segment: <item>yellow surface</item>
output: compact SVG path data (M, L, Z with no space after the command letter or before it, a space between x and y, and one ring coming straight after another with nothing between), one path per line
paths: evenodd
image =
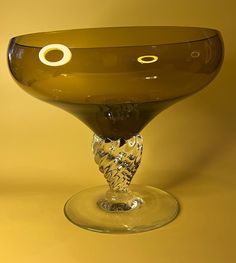
M236 125L236 83L235 79L236 41L235 18L236 2L232 0L221 1L213 0L188 1L124 0L100 1L64 0L55 1L3 0L1 4L0 13L1 36L0 41L0 90L1 106L0 117L1 121L0 136L0 262L9 263L53 263L147 262L152 263L195 263L236 262L236 205L236 141L235 137ZM102 175L98 172L90 150L91 133L87 127L66 112L35 99L24 92L14 83L7 69L6 52L8 41L13 36L26 33L83 27L121 26L124 25L185 25L217 28L223 33L226 50L224 65L219 75L207 88L196 95L179 103L168 109L155 119L142 133L145 139L145 151L142 164L133 182L162 187L175 195L180 201L182 208L181 213L175 221L163 228L141 234L129 235L105 235L89 232L76 227L66 220L63 214L63 205L72 194L86 187L104 183Z

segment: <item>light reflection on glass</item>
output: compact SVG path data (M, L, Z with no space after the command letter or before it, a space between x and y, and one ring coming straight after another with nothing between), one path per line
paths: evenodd
M71 60L72 56L72 54L68 47L64 46L66 45L58 44L49 44L51 45L47 45L42 48L39 53L39 58L42 63L48 66L61 66L66 64ZM58 50L62 52L63 53L63 57L60 60L56 61L50 61L46 59L46 55L51 51L55 51L53 50Z
M196 58L200 56L200 52L198 51L192 51L191 53L191 57Z
M141 56L137 58L137 61L142 64L147 64L156 62L158 60L158 56L154 55L143 55L145 56Z
M24 49L19 49L19 50L16 55L17 58L20 59L21 59L24 53Z
M144 78L148 80L154 79L158 79L157 78L156 74L155 76L148 76Z

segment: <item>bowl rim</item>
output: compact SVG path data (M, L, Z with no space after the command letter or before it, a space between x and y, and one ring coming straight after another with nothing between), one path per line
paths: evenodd
M150 26L119 26L97 27L92 27L67 29L48 31L37 32L18 35L10 39L10 42L14 42L18 45L23 47L40 48L44 47L40 45L29 45L20 43L21 39L33 37L40 37L44 35L50 35L61 34L69 32L78 32L95 31L108 30L106 31L113 30L122 30L147 29L159 30L163 29L194 30L202 31L209 33L209 35L204 37L186 41L176 41L163 43L159 43L155 44L155 42L150 42L150 44L129 44L106 45L96 46L96 44L87 47L85 46L78 47L74 46L69 48L73 49L88 48L109 48L116 47L114 48L125 47L151 46L170 45L183 44L203 41L209 39L213 38L217 36L221 36L221 32L217 29L207 27L187 26Z

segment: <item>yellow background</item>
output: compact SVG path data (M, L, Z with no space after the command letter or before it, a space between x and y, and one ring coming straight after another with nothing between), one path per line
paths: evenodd
M236 262L236 213L235 209L236 193L236 117L236 83L235 79L236 57L236 1L198 0L162 0L121 0L99 1L83 0L34 1L30 0L12 1L1 0L0 11L0 124L0 262L9 263L17 262L22 263L56 262L83 263L133 262L184 263ZM165 227L145 233L132 235L104 235L83 230L72 225L63 215L63 205L71 195L81 189L104 183L103 177L98 171L90 150L92 132L72 115L29 96L14 83L7 69L6 52L9 39L16 35L34 32L86 27L123 26L129 25L177 25L210 27L219 29L222 33L225 44L225 60L222 70L215 80L204 90L164 111L144 129L145 150L142 164L133 182L158 186L171 192L179 199L182 207L181 213L175 221Z

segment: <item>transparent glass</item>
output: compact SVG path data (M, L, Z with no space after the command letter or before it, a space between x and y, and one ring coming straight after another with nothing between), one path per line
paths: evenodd
M205 87L218 73L223 61L223 42L219 31L213 29L190 27L167 27L152 26L148 27L126 27L79 29L21 35L11 39L8 50L8 60L11 73L18 85L31 95L65 110L71 113L86 124L94 133L92 145L95 161L107 181L108 185L87 189L76 194L65 204L65 214L70 221L77 225L90 230L109 233L129 233L145 231L159 227L171 221L177 216L179 209L178 203L174 197L163 191L149 186L135 185L130 186L131 181L140 164L143 150L143 138L139 133L156 115L176 102L189 96Z

